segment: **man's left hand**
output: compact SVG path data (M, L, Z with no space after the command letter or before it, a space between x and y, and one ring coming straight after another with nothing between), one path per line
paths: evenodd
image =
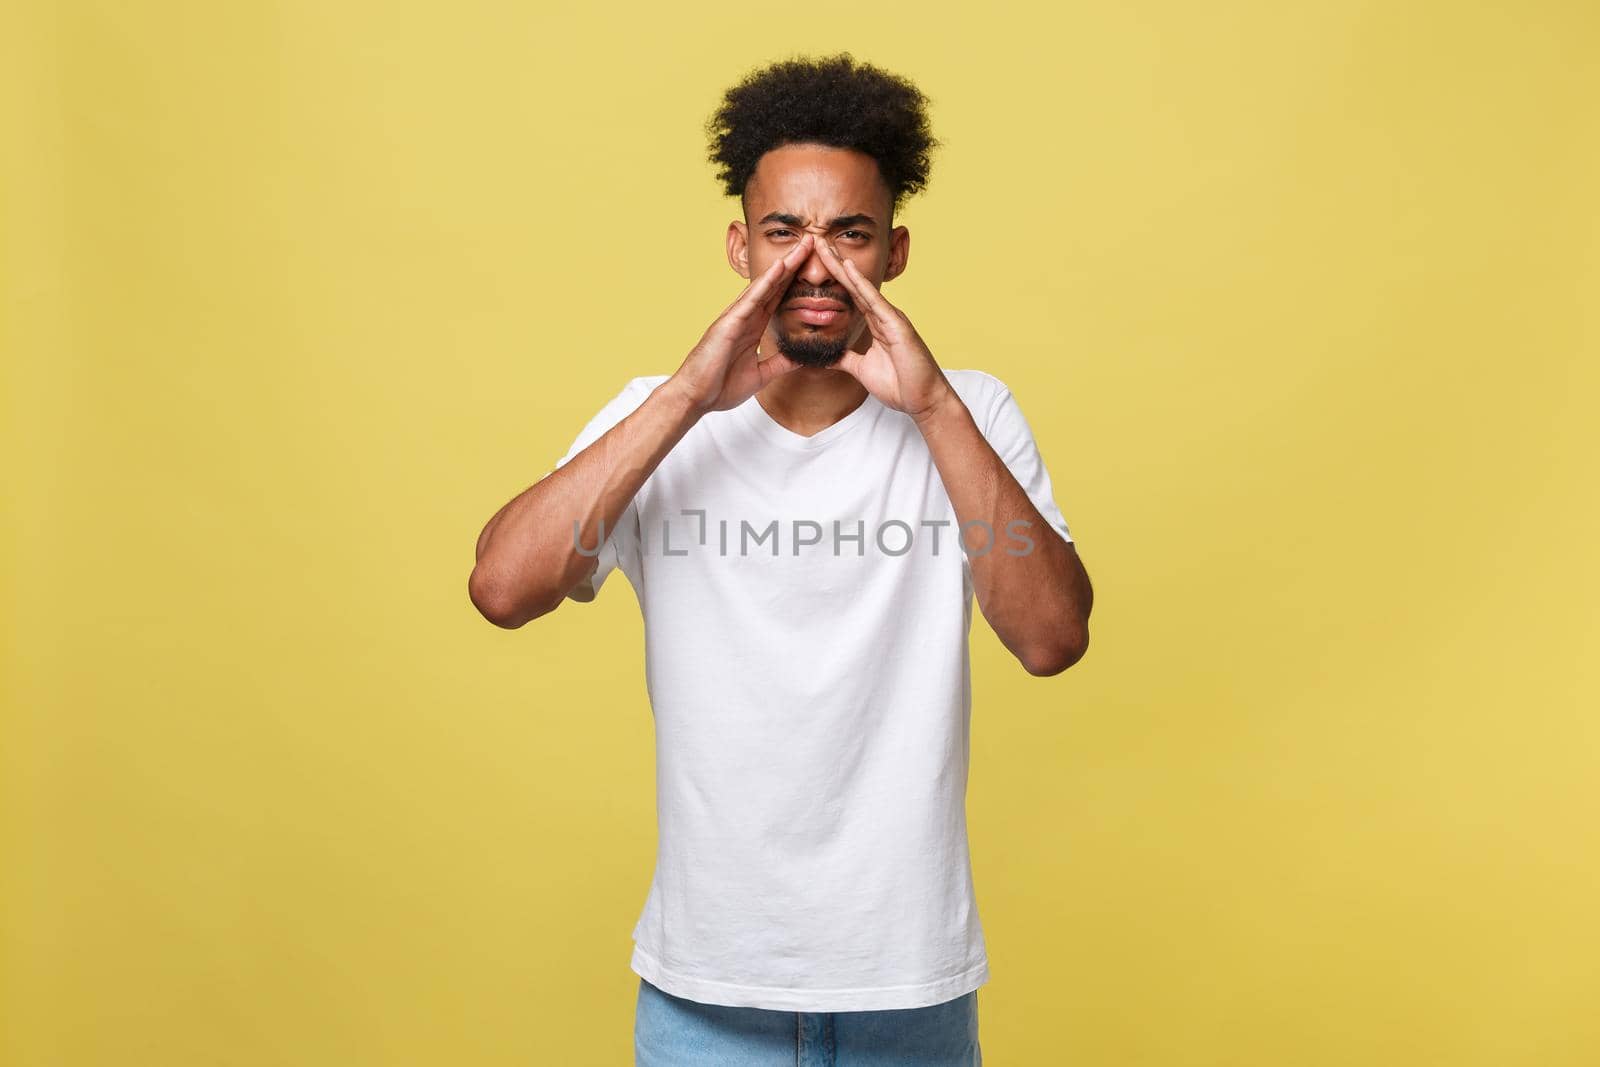
M821 259L836 279L844 286L865 318L872 339L864 353L850 347L835 366L857 378L869 392L887 406L921 421L955 396L954 390L906 315L891 304L853 262L839 255L828 241L818 241Z

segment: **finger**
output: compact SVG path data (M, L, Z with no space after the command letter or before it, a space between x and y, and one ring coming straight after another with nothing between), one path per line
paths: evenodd
M866 355L852 348L848 348L838 361L834 364L835 368L843 371L860 380L860 370Z
M853 301L860 304L861 298L854 280L847 275L844 271L839 257L829 242L824 241L819 244L820 256L826 268L835 279L847 292L851 293Z
M796 363L778 351L774 351L759 361L756 365L762 388L774 379L788 373L800 369L800 364Z
M763 291L773 277L781 271L782 265L782 259L774 261L766 270L750 279L745 287L724 310L720 317L726 317L750 302L752 294Z
M830 243L824 241L822 257L826 266L852 293L858 302L873 316L881 322L889 322L893 310L876 286L862 273L852 260L840 256Z
M749 279L745 288L727 305L719 316L719 319L727 318L744 305L750 304L753 294L759 295L769 289L772 279L782 272L784 261L781 257L772 263L760 274Z
M862 310L865 321L872 336L886 344L890 342L893 321L882 309L884 302L871 282L857 269L853 274L846 267L851 262L840 256L830 244L823 242L821 256L827 269L852 296L853 304Z
M780 298L787 289L788 281L810 253L813 237L808 233L797 243L795 248L769 266L756 281L749 286L741 299L753 309L760 309Z
M763 318L771 318L783 298L790 290L790 284L794 276L802 267L812 252L814 239L812 235L806 234L791 252L783 258L784 270L768 292L758 303L759 313Z

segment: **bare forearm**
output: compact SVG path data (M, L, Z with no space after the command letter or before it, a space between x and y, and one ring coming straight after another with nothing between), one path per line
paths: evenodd
M507 503L489 520L478 538L475 564L469 579L469 595L482 614L497 625L512 629L554 609L572 589L592 575L597 565L594 556L581 553L578 546L599 546L601 527L609 538L625 510L646 480L700 416L671 378L651 392L641 405L566 463Z
M953 393L918 422L956 513L963 543L968 547L976 599L982 613L1004 645L1034 674L1053 674L1065 669L1082 656L1088 641L1087 622L1093 591L1074 547L1049 525L991 445L987 442L967 406Z

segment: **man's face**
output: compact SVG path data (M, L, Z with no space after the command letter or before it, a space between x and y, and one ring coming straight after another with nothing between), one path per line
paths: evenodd
M889 228L890 193L872 157L852 150L798 143L771 150L761 158L744 194L746 221L729 224L729 260L744 278L759 276L772 262L790 252L807 232L831 244L841 258L850 259L875 286L899 274L904 267L910 236L904 227ZM863 311L825 264L820 250L814 250L793 276L767 331L781 353L802 366L830 367L854 344L864 349L868 339Z

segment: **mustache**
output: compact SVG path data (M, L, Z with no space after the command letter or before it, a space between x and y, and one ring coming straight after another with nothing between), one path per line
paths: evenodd
M795 288L788 292L783 298L780 305L801 299L812 299L836 301L848 309L854 309L854 304L848 293L842 290L816 290Z

